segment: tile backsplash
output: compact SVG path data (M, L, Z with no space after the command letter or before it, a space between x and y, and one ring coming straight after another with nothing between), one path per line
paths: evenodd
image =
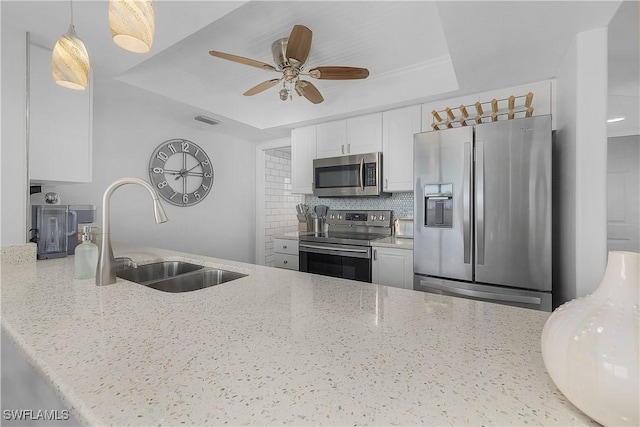
M398 218L413 218L414 193L394 193L389 197L371 198L367 197L355 198L357 197L334 198L321 198L307 195L304 202L313 210L314 206L319 205L324 205L328 206L332 209L349 210L347 209L360 210L393 210L393 219Z

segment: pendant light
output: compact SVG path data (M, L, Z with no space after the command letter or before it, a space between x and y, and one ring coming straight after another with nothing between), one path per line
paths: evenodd
M109 0L108 14L109 16L109 24L114 43L125 50L136 53L145 53L150 51L153 41L155 26L155 16L151 0Z
M56 43L52 53L52 76L55 82L64 87L77 90L85 90L88 84L90 68L89 56L83 42L77 37L73 23L73 8L72 1L70 0L71 12L71 22L68 31L59 38Z

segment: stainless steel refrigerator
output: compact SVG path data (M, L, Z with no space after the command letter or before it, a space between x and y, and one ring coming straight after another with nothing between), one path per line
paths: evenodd
M414 140L414 289L548 311L552 310L551 247L551 137L551 116L536 116L416 134Z

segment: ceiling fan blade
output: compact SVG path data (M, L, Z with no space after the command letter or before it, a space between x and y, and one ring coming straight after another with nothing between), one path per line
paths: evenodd
M302 65L306 62L310 51L312 39L312 31L308 28L302 25L295 25L290 34L287 42L286 57L289 59L293 59L297 61Z
M269 64L265 63L255 60L243 57L222 52L214 51L209 51L210 55L235 62L259 68L264 69L270 71L277 71L276 68Z
M263 91L272 87L279 83L282 79L273 79L261 83L255 86L243 93L244 96L250 96L263 92Z
M323 97L316 87L311 83L307 81L303 80L299 80L296 84L295 88L297 93L302 96L303 96L311 102L315 104L323 103L324 99Z
M369 71L365 68L350 67L342 66L322 66L320 67L316 67L309 71L309 76L319 79L334 80L366 79L369 75Z

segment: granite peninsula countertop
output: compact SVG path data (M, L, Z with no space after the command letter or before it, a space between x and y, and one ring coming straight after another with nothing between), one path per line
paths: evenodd
M74 257L17 264L2 264L2 327L81 423L88 425L420 425L597 425L564 398L547 374L541 357L540 334L548 313L292 271L149 248L114 247L116 256L128 256L141 263L164 259L196 262L243 272L250 276L210 288L182 294L165 293L120 279L114 284L97 288L92 280L74 280Z

